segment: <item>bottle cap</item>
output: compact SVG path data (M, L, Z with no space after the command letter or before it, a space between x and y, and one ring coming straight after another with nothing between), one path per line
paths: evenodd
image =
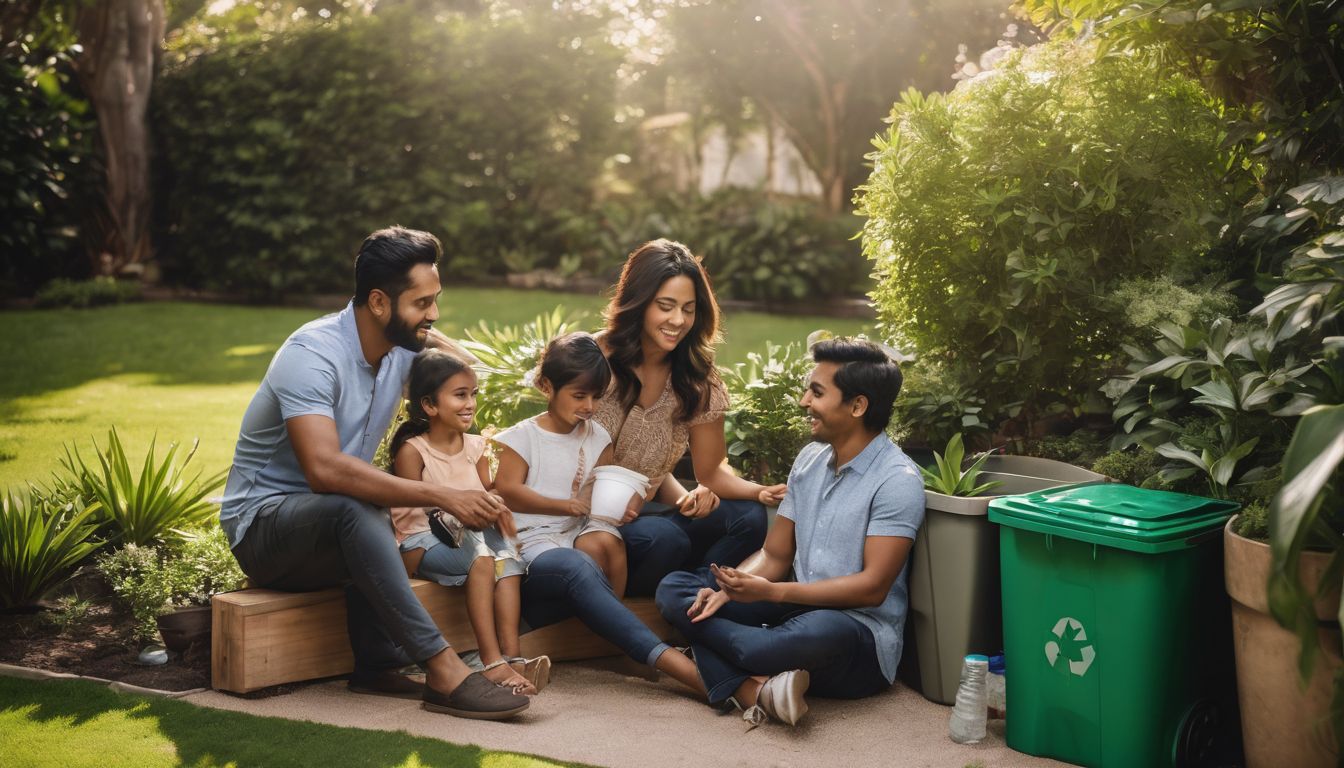
M979 654L971 654L966 656L965 657L965 661L970 662L988 663L990 657Z

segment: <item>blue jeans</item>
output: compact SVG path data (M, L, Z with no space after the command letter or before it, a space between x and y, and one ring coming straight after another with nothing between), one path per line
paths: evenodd
M386 510L343 495L302 493L291 495L260 510L233 553L254 586L298 592L345 586L347 607L347 628L357 668L373 670L393 668L423 662L448 647L432 618L411 590Z
M728 602L709 618L694 624L685 613L702 587L718 588L708 568L693 572L677 572L664 579L657 591L657 603L662 615L690 641L695 662L712 704L724 703L750 675L768 676L794 669L807 669L812 677L808 693L824 697L854 699L874 694L890 686L881 671L872 634L862 623L839 610L764 601L750 603Z
M528 626L535 629L575 615L593 632L615 645L633 659L651 666L669 647L617 598L605 576L590 555L571 548L555 548L543 552L532 561L522 584L522 615Z
M767 518L764 506L757 501L723 499L715 511L701 519L690 519L674 511L663 514L644 514L620 529L626 545L629 568L627 594L633 596L652 596L663 578L674 571L706 567L711 564L736 566L763 546L767 529Z

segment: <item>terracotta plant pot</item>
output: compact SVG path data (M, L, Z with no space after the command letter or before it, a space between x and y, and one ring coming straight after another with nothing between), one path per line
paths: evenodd
M1247 768L1336 766L1338 762L1337 742L1328 717L1333 677L1341 667L1341 632L1335 619L1340 597L1338 591L1319 597L1316 607L1321 626L1317 633L1320 646L1312 676L1304 691L1298 675L1299 639L1294 633L1278 625L1267 609L1267 587L1271 558L1269 545L1239 536L1232 529L1235 517L1225 527L1225 584L1232 601L1232 619L1238 693ZM1315 585L1329 562L1330 554L1311 552L1302 554L1301 571L1304 584Z
M211 635L212 615L211 606L192 606L159 616L157 622L164 645L168 650L182 654L193 645L209 648Z

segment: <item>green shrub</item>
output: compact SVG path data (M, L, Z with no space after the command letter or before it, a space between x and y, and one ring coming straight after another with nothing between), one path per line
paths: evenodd
M989 426L986 422L985 400L968 381L974 379L974 373L960 371L963 366L946 366L922 357L902 367L903 385L894 407L892 432L905 444L933 447L946 445L955 435L962 434L971 445L986 443L989 437Z
M1270 534L1268 513L1268 506L1263 503L1256 503L1242 508L1233 525L1233 530L1236 534L1246 538L1266 543L1269 542Z
M1140 447L1112 451L1098 458L1092 465L1091 470L1121 482L1140 487L1149 487L1162 465L1162 460L1152 448Z
M110 277L98 277L87 280L77 281L60 278L51 281L42 287L36 294L36 306L43 308L82 308L136 301L141 298L141 290L139 284L132 282L122 282Z
M10 489L0 496L0 608L28 607L40 600L72 573L79 564L101 544L92 537L96 528L93 517L98 510L96 505L85 506L81 501L58 505L29 489Z
M1026 442L1022 454L1059 461L1081 466L1087 466L1097 460L1104 451L1109 436L1103 436L1089 430L1079 429L1068 435L1050 435Z
M1099 55L1090 43L1053 42L1010 54L1001 66L942 95L908 92L892 111L890 131L875 139L874 172L856 197L864 225L863 249L876 266L879 284L872 296L887 334L921 355L961 370L970 389L985 400L989 424L1020 415L1028 422L1045 415L1106 408L1095 389L1112 367L1122 321L1099 299L1124 280L1167 274L1185 284L1206 272L1202 254L1213 239L1209 214L1226 209L1224 177L1228 164L1217 107L1196 81L1171 75L1141 58L1121 52Z
M347 290L353 253L368 231L396 223L434 232L445 244L447 274L475 276L508 272L502 255L512 252L549 267L571 251L568 228L574 218L589 215L602 162L621 148L614 99L620 52L601 35L601 20L570 13L550 19L547 8L500 17L446 13L438 17L394 9L266 35L230 37L165 69L155 86L153 111L160 138L162 212L156 229L168 276L187 283L260 295Z
M62 463L83 498L99 503L98 520L107 530L110 540L122 544L148 545L155 542L184 538L186 531L211 521L217 513L217 507L206 498L224 485L227 469L202 480L200 471L188 478L187 470L199 441L195 442L179 466L174 462L179 445L172 442L160 463L156 456L156 441L152 441L138 474L133 469L115 428L109 431L107 449L102 449L94 442L95 464L86 463L77 448L66 447L66 455Z
M725 420L728 459L731 465L745 476L766 485L786 482L795 457L810 439L809 424L799 402L813 363L799 344L791 343L783 347L767 342L765 353L748 353L748 362L736 364L732 369L721 368L720 372L729 394L730 408Z
M79 234L80 218L98 194L100 180L94 147L94 122L87 102L79 97L69 69L69 52L40 50L30 41L25 45L9 44L0 60L0 295L29 295L37 286L51 278L81 276L89 271Z
M240 588L245 578L230 550L222 530L216 526L195 533L171 544L141 546L133 543L98 557L98 568L118 599L133 616L135 636L140 639L151 639L157 632L156 617L174 609L195 605L208 605L211 595Z

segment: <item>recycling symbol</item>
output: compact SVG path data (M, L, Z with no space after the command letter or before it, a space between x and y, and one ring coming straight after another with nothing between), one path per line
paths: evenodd
M1045 654L1050 666L1054 667L1061 654L1067 662L1070 673L1080 677L1084 676L1096 657L1095 649L1087 640L1086 633L1080 621L1070 617L1062 617L1055 625L1052 631L1055 638L1047 641L1044 648Z

